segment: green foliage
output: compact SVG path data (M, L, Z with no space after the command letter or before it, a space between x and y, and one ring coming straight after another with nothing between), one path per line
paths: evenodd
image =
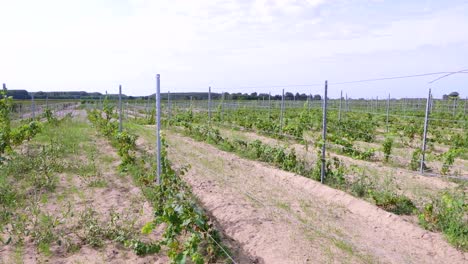
M51 191L55 190L57 183L58 179L55 174L63 170L64 166L61 160L59 146L52 141L50 145L43 145L40 152L37 156L37 163L35 166L38 168L32 172L34 185L36 189L45 189Z
M346 185L345 172L345 168L342 162L338 158L334 157L331 159L326 159L325 164L325 174L324 183L338 189L345 189ZM317 158L315 164L310 173L311 178L317 181L321 180L322 153L319 149L317 152Z
M135 155L137 135L133 135L126 131L120 132L118 130L118 123L112 120L112 114L113 108L107 102L107 100L104 100L104 118L103 113L98 110L92 110L88 112L88 118L98 129L105 136L118 148L118 155L121 157L122 161L118 168L122 171L127 170L127 167L135 162Z
M455 160L456 157L460 154L461 150L453 147L451 147L448 151L442 154L441 157L443 161L441 172L443 175L447 175L450 171L450 167L454 164Z
M330 132L337 134L337 136L342 138L346 138L353 141L358 140L366 142L373 142L375 135L375 131L377 127L377 123L369 113L364 115L355 115L339 122L331 122L330 127Z
M117 143L118 149L118 154L121 158L123 162L119 165L121 169L121 170L125 170L126 166L135 162L135 155L133 152L136 148L136 144L135 144L137 137L136 135L132 135L126 131L122 131L124 132L117 133L114 137Z
M467 220L468 212L468 207L466 193L462 192L452 193L446 192L441 196L425 206L423 211L419 216L419 222L423 227L432 231L442 231L450 243L463 250L468 252L468 224Z
M219 130L215 128L203 125L187 125L187 133L191 136L198 140L201 140L222 147L224 150L237 152L252 159L258 160L275 164L275 165L284 170L303 175L308 175L304 161L299 160L295 153L294 149L287 150L282 147L273 147L258 140L250 142L246 142L239 140L232 141L221 136Z
M4 159L3 154L11 149L10 135L11 131L10 109L12 105L12 98L6 95L6 91L2 90L0 94L0 165Z
M47 108L44 113L44 116L47 120L47 122L52 124L56 125L58 124L58 120L53 114L51 110L52 109Z
M358 149L354 147L352 142L348 139L346 137L342 137L338 135L332 134L328 137L329 141L339 146L337 146L337 147L341 153L352 157L358 159L365 160L369 160L374 156L375 150L372 148L363 151Z
M351 183L351 187L350 189L351 193L357 197L368 197L368 196L371 191L372 190L376 189L373 182L370 178L365 175L359 175L356 180Z
M421 149L415 149L413 152L411 160L409 166L410 169L414 171L418 171L420 168L421 157L422 153Z
M391 137L387 136L384 141L383 143L383 147L384 157L385 162L388 162L391 155L392 148L394 140Z
M166 146L163 138L161 158L162 172L160 184L150 188L145 188L144 194L153 202L155 219L143 228L142 233L149 234L162 223L165 227L162 240L148 243L133 239L125 239L124 243L139 255L158 253L164 245L168 250L168 255L173 263L185 263L189 258L195 263L204 263L204 258L199 252L202 244L210 246L213 242L208 238L214 230L203 210L195 203L189 187L172 168L167 157ZM139 179L141 183L149 186L149 182L142 177L146 168L144 160L138 162L135 155L137 137L126 131L118 132L111 119L103 118L99 111L95 110L89 112L89 118L92 123L117 146L122 162L119 166L121 170L127 170ZM219 140L219 131L206 129L198 132L215 143ZM95 239L103 236L102 230L90 228L87 237L93 240L88 242L98 245L99 239ZM219 254L217 250L213 250L207 257L214 258L211 254ZM94 228L96 225L91 222L87 225Z
M11 128L11 123L10 110L12 106L12 98L7 96L6 95L6 91L2 91L0 94L0 166L5 159L4 154L12 151L12 147L19 145L25 140L29 140L33 137L40 132L42 126L39 122L33 121L28 124L23 125L18 127L14 129Z
M136 240L130 241L128 244L137 254L142 255L159 252L164 245L168 250L168 255L173 263L185 263L186 260L190 259L195 263L204 263L204 259L200 252L202 247L211 248L215 250L207 251L207 259L214 259L219 253L219 249L213 246L213 241L209 238L215 236L215 231L204 212L196 203L189 186L179 176L185 172L176 173L171 167L170 162L167 158L166 144L163 137L161 159L162 171L160 184L146 189L145 195L150 198L153 203L155 220L145 225L142 229L142 233L147 234L151 233L157 226L164 224L165 227L162 240L155 242L147 243ZM132 173L138 174L142 171L136 170L131 170Z
M402 195L398 195L392 192L388 191L368 190L370 196L374 201L376 205L387 211L400 215L408 215L413 213L416 209L416 208L412 201L408 198Z
M24 140L30 141L32 138L40 132L42 128L42 124L40 122L36 121L31 121L30 123L22 125L12 130L10 135L11 143L13 146L22 144Z
M108 124L111 120L112 119L117 117L117 115L114 111L114 107L115 108L109 101L108 97L106 96L103 101L103 112L105 115L105 117L104 117Z

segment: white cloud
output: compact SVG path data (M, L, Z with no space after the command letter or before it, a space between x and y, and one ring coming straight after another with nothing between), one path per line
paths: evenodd
M416 50L427 46L440 47L468 42L468 31L463 28L468 22L468 6L464 5L412 17L401 16L398 20L386 20L377 16L359 20L360 14L351 12L354 2L314 0L256 0L251 2L236 0L199 0L195 1L173 0L84 1L76 2L54 0L34 1L1 1L0 32L0 74L18 87L38 89L86 89L90 87L110 86L126 80L130 86L152 87L151 80L156 71L166 74L174 85L182 86L237 79L232 76L250 71L252 81L258 81L254 74L277 76L278 69L287 65L287 71L301 72L322 58L338 59L346 54L370 56L375 53ZM143 88L137 92L144 93L149 91ZM345 10L335 15L335 9ZM380 23L369 23L375 19Z

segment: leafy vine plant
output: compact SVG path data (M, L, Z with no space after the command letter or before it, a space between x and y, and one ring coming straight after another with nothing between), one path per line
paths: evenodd
M23 140L28 140L28 141L41 131L42 125L40 122L35 121L31 121L30 123L14 128L11 127L11 115L10 110L12 107L12 97L7 96L6 90L2 90L0 93L0 166L6 159L5 155L12 151L12 147L22 144Z
M142 233L149 234L159 225L164 224L164 232L161 240L150 242L144 242L140 240L132 240L123 242L126 246L131 248L139 255L151 254L160 252L163 248L167 249L167 254L173 263L185 263L189 260L197 264L215 260L220 253L220 249L217 245L219 238L218 234L203 211L196 203L190 188L180 177L185 171L177 173L173 170L167 157L166 144L163 136L163 146L161 156L162 172L160 185L154 186L150 190L154 208L154 220L142 227ZM135 153L136 147L135 142L137 137L127 131L119 132L117 124L113 117L113 107L104 102L104 111L94 110L89 111L88 117L101 133L107 137L118 149L118 153L122 161L119 168L126 171L130 166L144 166L142 162L137 161Z

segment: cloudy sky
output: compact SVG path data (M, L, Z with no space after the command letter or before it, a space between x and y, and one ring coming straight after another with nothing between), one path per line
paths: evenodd
M125 94L144 95L154 92L155 73L161 73L162 91L180 92L185 91L206 91L209 85L216 92L266 92L279 93L282 85L291 92L322 93L322 88L316 85L287 87L294 85L322 84L326 79L331 83L371 78L468 69L468 1L448 0L391 0L189 0L84 0L78 1L56 0L0 0L0 82L5 82L10 89L26 89L32 91L76 90L117 92L119 84L123 84ZM433 88L435 96L457 90L465 97L468 93L468 74L456 74L429 85L437 76L411 79L344 85L330 85L329 94L333 97L339 95L340 90L353 97L383 97L390 92L393 97L424 97L428 88Z

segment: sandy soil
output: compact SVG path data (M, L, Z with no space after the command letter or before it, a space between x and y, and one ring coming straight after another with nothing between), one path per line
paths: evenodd
M168 133L169 151L169 158L177 166L192 165L186 177L203 205L218 221L226 235L237 241L247 253L255 258L254 263L466 263L468 254L457 251L445 241L441 234L429 232L397 216L382 210L369 203L306 178L276 169L262 163L243 159L233 154L221 151L214 147L173 133Z

